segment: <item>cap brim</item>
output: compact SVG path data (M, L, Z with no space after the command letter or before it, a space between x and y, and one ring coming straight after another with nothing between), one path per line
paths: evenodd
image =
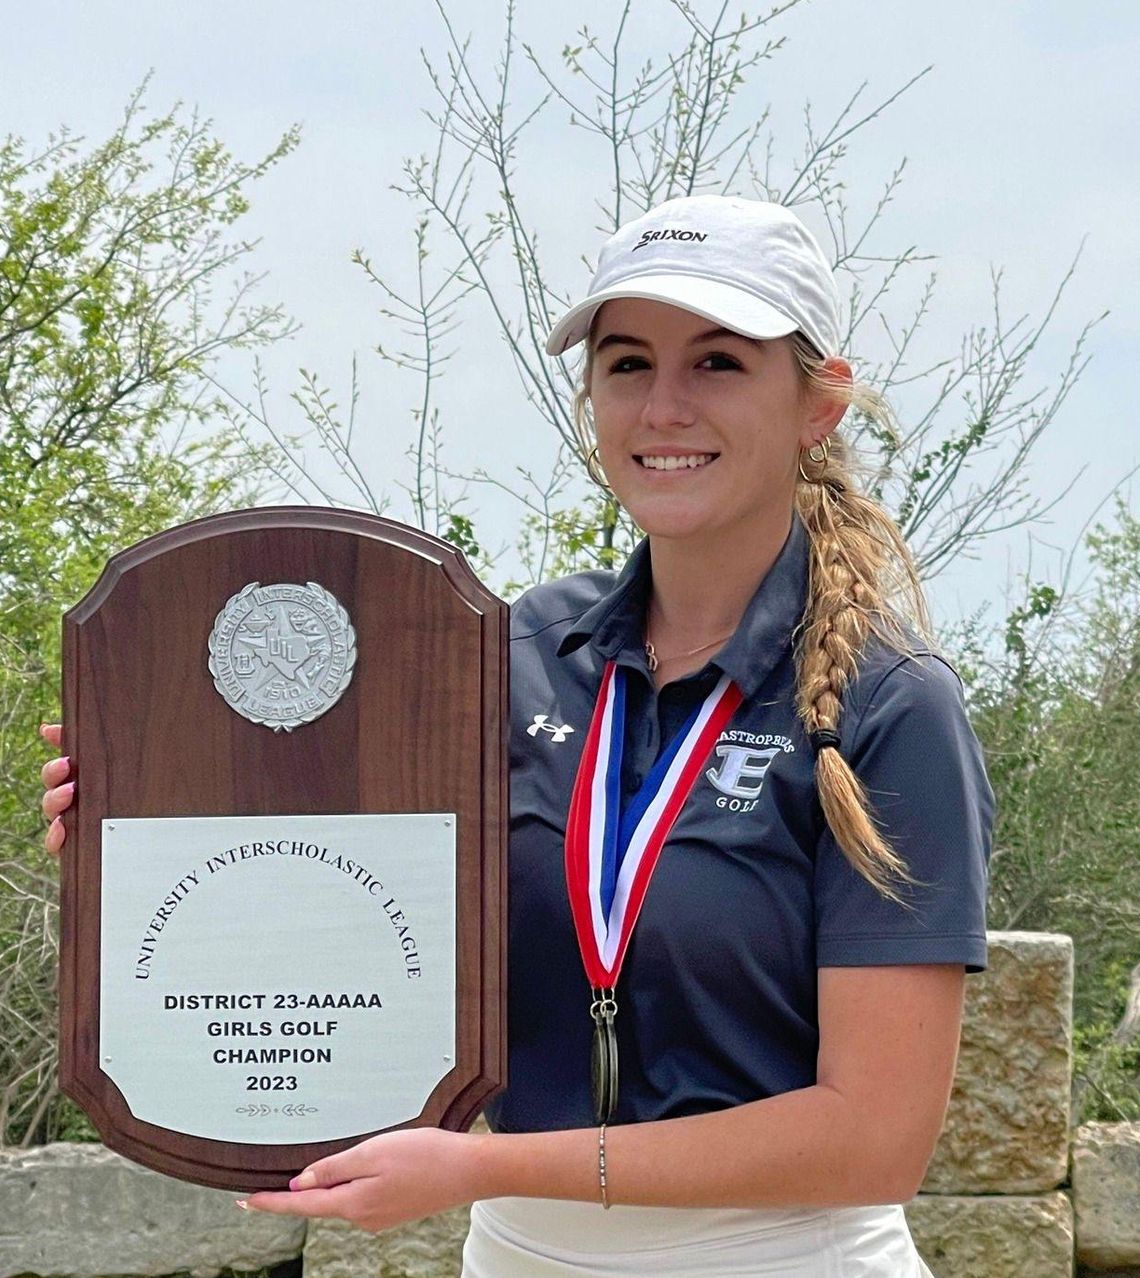
M785 336L797 330L797 322L755 295L732 285L684 274L652 274L635 278L593 294L567 312L551 331L546 344L547 354L558 355L585 339L597 311L604 302L620 298L635 298L662 302L690 311L726 328L757 339L769 339Z

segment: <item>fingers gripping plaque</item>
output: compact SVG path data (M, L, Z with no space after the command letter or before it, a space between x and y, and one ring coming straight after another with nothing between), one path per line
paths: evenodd
M355 631L344 608L333 595L311 580L307 584L279 583L265 586L253 581L229 599L217 616L209 640L209 668L218 692L234 711L254 722L285 732L316 719L338 702L352 678L357 652Z

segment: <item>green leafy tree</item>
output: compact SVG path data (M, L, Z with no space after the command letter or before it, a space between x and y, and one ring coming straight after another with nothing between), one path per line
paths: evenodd
M1031 584L1004 624L1004 647L995 659L977 635L960 643L974 725L983 744L997 803L988 921L991 928L1054 931L1072 935L1075 949L1074 1015L1076 1028L1074 1121L1140 1119L1140 793L1136 788L1135 743L1140 732L1140 522L1118 498L1113 526L1097 525L1086 538L1094 569L1092 584L1083 590Z
M252 164L236 160L214 135L210 123L177 107L159 118L146 113L140 88L111 137L92 147L64 131L38 152L12 136L0 142L0 1144L53 1138L71 1121L55 1090L56 876L42 848L39 769L45 755L37 725L59 717L61 613L86 592L111 553L172 524L256 500L263 492L269 459L265 449L252 449L219 422L210 374L222 353L261 346L291 331L280 309L255 300L255 278L243 269L253 245L236 235L235 225L248 208L247 189L296 145L297 134L289 131L266 157Z

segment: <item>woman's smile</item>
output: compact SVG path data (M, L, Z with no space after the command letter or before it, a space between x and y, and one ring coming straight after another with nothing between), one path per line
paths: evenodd
M635 459L643 468L660 472L672 473L695 470L706 466L718 457L718 453L675 453L656 450L651 453L635 454Z

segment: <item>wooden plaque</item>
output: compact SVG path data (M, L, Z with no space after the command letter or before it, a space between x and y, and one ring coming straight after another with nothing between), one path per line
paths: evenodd
M210 1186L239 1190L282 1188L302 1166L384 1130L425 1124L463 1130L505 1079L507 607L480 584L454 546L378 516L333 509L284 506L230 512L176 527L114 555L90 593L63 618L63 746L77 783L61 864L60 1085L89 1114L108 1147L159 1171Z

